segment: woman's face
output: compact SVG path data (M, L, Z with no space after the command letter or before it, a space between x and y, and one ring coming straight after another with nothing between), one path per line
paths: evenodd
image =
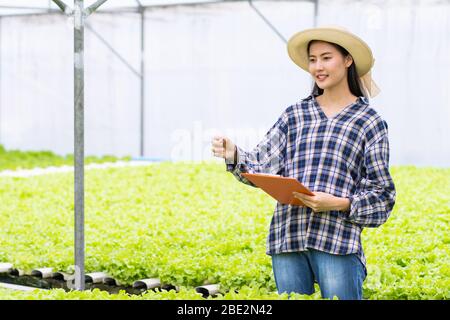
M353 60L350 55L346 58L339 52L335 46L327 42L321 41L315 41L310 45L309 54L309 71L311 74L318 87L322 89L326 89L334 87L340 84L344 81L347 83L347 71Z

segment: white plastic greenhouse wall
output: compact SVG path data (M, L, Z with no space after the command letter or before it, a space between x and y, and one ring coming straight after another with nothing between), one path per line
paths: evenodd
M312 83L309 75L292 63L287 54L286 44L268 25L246 1L147 8L145 12L145 116L144 157L176 161L185 160L211 160L210 141L214 133L223 133L248 150L254 147L284 109L309 95ZM450 166L450 1L410 1L388 0L370 1L320 0L318 8L317 25L337 24L346 27L367 41L373 51L376 60L372 75L383 92L370 102L388 123L391 149L390 165ZM69 18L61 14L54 13L45 15L21 16L1 16L0 21L0 143L8 149L35 150L49 150L62 155L73 152L73 27ZM104 13L101 9L89 17L85 31L85 155L140 156L140 80L91 30L101 35L135 70L139 70L141 59L139 13ZM286 39L298 31L314 26L314 1L253 1L254 5Z

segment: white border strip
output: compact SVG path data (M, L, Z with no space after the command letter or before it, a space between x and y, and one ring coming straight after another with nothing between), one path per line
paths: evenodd
M27 177L43 175L47 174L69 172L73 172L74 170L73 166L61 166L57 167L37 168L32 169L14 170L5 170L0 172L0 177ZM147 161L140 161L122 161L102 163L97 163L87 164L84 168L88 170L91 169L104 169L116 167L144 166L155 164L155 162Z
M44 289L33 287L24 286L7 283L4 283L0 282L0 288L4 288L13 290L24 291L45 290L46 289Z

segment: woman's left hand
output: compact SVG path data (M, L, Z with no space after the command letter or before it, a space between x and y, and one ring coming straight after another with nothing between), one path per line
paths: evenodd
M345 211L349 210L350 206L350 200L347 198L343 198L334 196L334 195L322 192L313 192L315 196L311 196L301 193L293 192L294 197L302 201L306 206L311 208L314 212L337 211Z

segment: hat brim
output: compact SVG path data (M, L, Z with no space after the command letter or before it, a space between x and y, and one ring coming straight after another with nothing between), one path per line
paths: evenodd
M307 29L293 35L287 43L288 53L293 62L306 71L309 72L309 59L307 49L308 43L313 40L318 40L325 41L337 44L345 48L351 55L355 63L357 72L360 77L364 76L372 67L374 63L372 52L368 45L360 38L353 34L344 30L340 30L332 28L318 27L319 28Z

